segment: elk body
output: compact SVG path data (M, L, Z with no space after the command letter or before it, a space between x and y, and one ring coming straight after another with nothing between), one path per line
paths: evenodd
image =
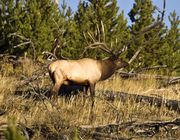
M72 85L70 84L82 85L85 87L84 92L87 93L88 87L90 90L90 94L92 101L92 105L93 107L94 103L95 86L98 81L106 80L107 79L112 75L113 75L115 71L128 65L129 64L116 56L113 56L103 60L98 60L87 58L85 58L77 60L57 60L51 63L48 68L49 72L49 74L54 84L51 90L51 96L57 96L60 88L63 85Z

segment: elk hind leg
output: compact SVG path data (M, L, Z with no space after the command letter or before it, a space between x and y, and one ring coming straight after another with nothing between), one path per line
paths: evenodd
M58 98L58 96L59 90L62 84L60 83L55 83L51 90L51 96L54 100Z
M91 83L89 84L90 88L90 94L92 105L91 103L91 108L95 107L94 106L94 102L95 90L95 84Z
M53 99L57 99L58 97L59 90L63 82L63 76L60 74L62 73L54 72L53 77L54 81L54 85L51 90L51 96L55 98Z

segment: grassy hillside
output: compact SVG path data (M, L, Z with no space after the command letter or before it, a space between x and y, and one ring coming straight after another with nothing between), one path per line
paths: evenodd
M152 74L151 78L145 79L141 77L132 79L122 79L117 75L114 76L109 80L103 82L99 82L96 89L96 94L94 111L93 116L90 112L91 101L88 95L84 100L82 94L82 93L67 98L59 95L58 102L52 102L44 97L45 93L48 92L52 85L52 83L46 73L46 69L41 66L30 61L23 61L22 65L14 68L9 64L4 64L3 70L1 70L0 79L1 82L0 87L0 124L9 121L7 120L15 117L17 123L21 123L30 129L33 133L32 139L36 140L47 139L98 139L91 135L94 130L89 132L82 130L82 126L94 126L125 123L131 121L142 122L159 120L163 121L172 120L179 117L179 112L169 110L165 107L158 108L147 104L140 103L136 103L135 100L127 100L123 102L117 99L113 101L107 101L102 94L105 90L119 91L136 94L159 97L167 99L171 99L180 100L180 92L179 85L159 89L160 82L154 79ZM161 128L158 133L151 137L151 139L166 138L174 138L176 139L180 137L180 127L171 129L164 127ZM121 137L128 138L134 137L136 139L142 139L148 136L138 135L126 129L122 129L117 132L117 135ZM109 136L111 132L106 132Z

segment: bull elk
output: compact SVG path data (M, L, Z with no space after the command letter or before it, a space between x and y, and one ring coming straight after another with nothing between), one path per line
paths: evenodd
M128 63L121 59L119 56L123 51L124 49L121 50L116 53L112 53L114 52L108 48L105 43L101 43L97 42L93 44L92 44L86 48L95 48L95 46L97 46L102 50L112 55L109 58L101 60L97 60L89 58L85 58L77 60L57 60L51 63L48 68L50 77L52 80L54 84L52 88L49 96L54 96L55 98L58 94L59 90L62 85L72 85L72 84L84 86L85 87L84 92L84 94L86 94L89 87L90 91L90 95L92 100L92 108L94 104L95 86L98 81L106 80L107 79L114 74L117 69L123 68L129 65L137 56L143 48L145 46L140 46L136 53L133 56L129 61ZM166 0L164 0L163 9L162 13L160 10L161 16L162 14L161 20L154 23L149 26L146 27L138 33L135 34L142 34L154 28L162 25L162 23L164 16L165 10ZM104 28L103 24L102 23L102 28ZM128 44L132 43L130 41ZM104 31L104 29L101 30Z
M106 80L107 79L114 74L116 70L126 67L129 64L118 57L122 51L120 51L116 54L112 53L112 51L108 49L104 43L96 43L91 45L91 47L96 45L101 46L100 48L108 53L112 54L111 55L110 57L102 60L97 60L89 58L84 58L77 60L57 60L51 63L48 68L49 74L54 84L54 85L51 90L51 95L49 96L57 96L60 88L63 85L72 85L70 84L82 85L85 87L84 92L84 94L86 94L89 87L90 91L90 94L92 102L92 108L94 104L95 86L98 81Z

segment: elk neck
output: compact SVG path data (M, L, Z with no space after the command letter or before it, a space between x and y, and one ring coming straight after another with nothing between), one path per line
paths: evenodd
M98 60L99 65L101 72L101 76L100 80L104 80L108 78L113 75L116 70L116 65L112 60L106 59L104 60Z

